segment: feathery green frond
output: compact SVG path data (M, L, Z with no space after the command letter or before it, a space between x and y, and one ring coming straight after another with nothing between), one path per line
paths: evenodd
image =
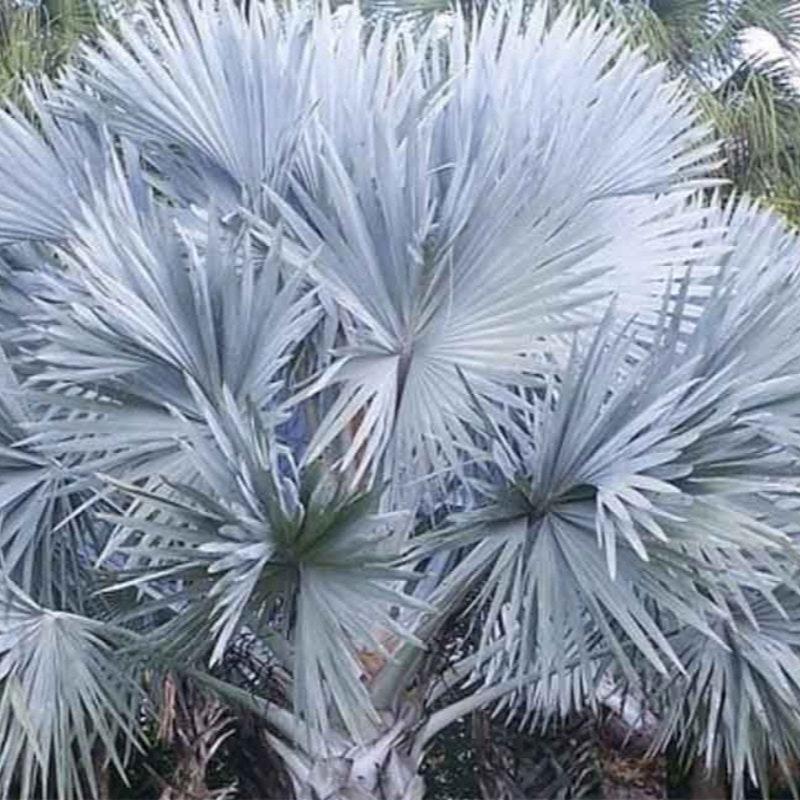
M55 73L63 65L78 42L92 33L103 20L108 18L111 5L107 0L38 0L17 2L6 0L0 7L0 94L15 101L23 100L25 83L32 76Z

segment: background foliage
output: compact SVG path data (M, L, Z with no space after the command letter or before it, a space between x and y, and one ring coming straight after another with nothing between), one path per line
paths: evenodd
M19 100L26 78L41 74L54 75L69 56L76 43L90 35L101 22L108 20L114 4L108 0L3 0L0 4L0 94Z

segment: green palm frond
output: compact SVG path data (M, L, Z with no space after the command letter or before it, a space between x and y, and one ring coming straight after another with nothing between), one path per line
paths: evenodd
M732 179L739 190L768 198L771 204L779 203L787 183L791 181L796 171L794 166L800 133L800 95L791 68L781 61L759 60L743 63L713 90L700 96L701 105L722 139L725 158L724 174Z
M0 94L15 101L23 101L26 82L33 76L56 73L64 64L79 41L91 35L102 21L107 21L109 4L99 0L36 0L32 2L5 0L0 6Z
M740 27L750 26L762 29L773 34L784 47L790 50L796 50L800 44L800 4L793 0L745 0L731 13L741 19Z

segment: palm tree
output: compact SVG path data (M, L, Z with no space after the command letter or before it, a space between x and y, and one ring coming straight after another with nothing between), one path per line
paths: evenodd
M635 698L660 719L659 740L728 773L737 797L778 763L789 773L800 746L800 613L796 575L799 340L797 242L770 213L712 192L715 148L685 88L595 19L516 5L473 22L457 14L446 36L437 25L373 24L352 8L191 2L153 6L104 35L57 82L29 92L34 122L12 109L0 119L2 302L0 542L5 616L0 615L0 785L5 796L97 797L96 767L108 761L124 776L127 751L143 744L142 715L157 714L165 676L260 723L259 735L299 798L421 798L421 761L436 735L473 711L487 709L525 730L596 707L614 693ZM230 667L243 636L250 642L247 663ZM214 706L210 726L219 732L227 715Z

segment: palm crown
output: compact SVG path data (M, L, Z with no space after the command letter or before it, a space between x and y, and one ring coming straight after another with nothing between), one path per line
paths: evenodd
M0 769L5 794L92 795L97 749L122 769L126 743L139 742L138 724L152 673L169 668L261 716L269 746L281 757L299 796L368 796L389 784L400 798L420 797L419 761L433 736L468 711L498 702L523 723L594 706L603 680L633 693L652 682L662 737L729 769L738 794L776 759L788 769L800 739L780 732L800 730L796 561L799 346L797 244L776 219L744 200L722 203L711 190L714 148L682 88L598 21L517 5L473 23L458 15L444 38L435 26L373 23L355 9L251 4L246 10L228 2L156 6L105 35L53 86L30 88L35 121L10 108L0 121L3 329L0 520L5 614L0 620L0 721L6 743ZM243 633L275 667L256 697L224 671L225 655ZM434 647L450 619L467 612L477 633L436 681Z

